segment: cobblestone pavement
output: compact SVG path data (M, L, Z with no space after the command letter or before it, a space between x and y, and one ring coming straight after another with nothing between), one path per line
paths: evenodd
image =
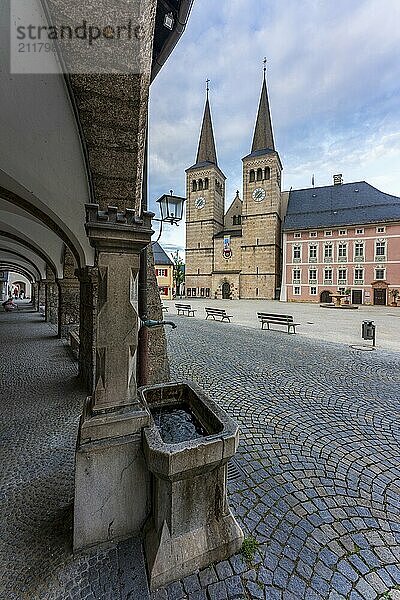
M192 379L239 421L243 435L230 485L230 503L248 538L253 537L259 542L254 559L248 562L240 555L153 593L153 600L214 600L246 598L296 600L339 599L364 600L400 598L399 437L400 354L387 352L361 352L339 344L330 344L274 331L259 331L226 323L203 321L181 317L173 317L179 328L168 333L173 372L176 379Z
M241 423L242 440L230 479L230 502L248 537L254 537L258 544L253 560L247 562L241 554L154 593L153 600L298 599L400 600L399 499L399 353L355 351L346 346L315 341L285 333L261 331L229 324L174 317L179 328L168 333L174 378L192 378ZM0 436L1 491L0 600L146 600L139 543L129 542L73 558L71 548L74 450L78 421L84 396L76 383L76 363L66 358L65 347L36 313L0 313L0 349L1 403Z
M21 310L16 313L0 313L0 398L1 406L0 431L0 600L122 600L127 598L145 600L148 596L140 542L133 540L76 557L72 557L72 517L74 456L78 423L84 396L76 381L77 365L70 359L62 342L56 338L54 328L49 325L36 313Z

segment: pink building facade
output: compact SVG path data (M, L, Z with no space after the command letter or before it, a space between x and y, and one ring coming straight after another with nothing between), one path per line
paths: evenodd
M325 198L323 207L315 203L313 214L307 213L302 217L293 210L290 218L290 198L288 209L289 217L285 223L283 233L283 270L281 294L281 300L324 303L331 301L332 294L343 293L347 294L351 303L370 305L389 305L396 302L391 290L400 290L400 199L392 196L386 198L395 200L388 209L388 203L363 210L362 200L356 198L358 205L351 203L349 210L352 214L346 215L346 209L337 197L337 203L331 201L327 210L317 210L326 207L327 188L309 189L311 198ZM368 211L371 217L375 214L378 218L375 222L318 227L319 222L343 222L354 219L354 212L360 216ZM357 193L361 188L361 184L347 184L341 189L351 185ZM362 182L377 193L387 196ZM332 189L333 196L335 200L336 189ZM365 198L363 202L368 202L371 198ZM399 220L395 220L397 211Z

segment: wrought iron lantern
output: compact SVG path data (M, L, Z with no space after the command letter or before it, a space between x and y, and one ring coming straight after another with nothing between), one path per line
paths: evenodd
M173 195L173 190L170 190L170 194L165 194L158 199L157 202L160 206L161 219L159 221L164 222L177 225L179 221L181 221L183 217L183 210L185 198Z

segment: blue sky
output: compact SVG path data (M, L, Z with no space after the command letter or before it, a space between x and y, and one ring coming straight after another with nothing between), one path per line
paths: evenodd
M154 200L171 189L178 195L185 195L185 169L194 163L205 100L205 79L210 78L210 98L219 165L227 177L226 205L230 204L237 189L242 190L242 159L250 150L262 79L262 60L265 55L268 61L267 78L276 147L283 163L283 189L310 187L313 172L316 185L330 185L333 173L342 173L345 182L365 180L386 192L400 196L400 0L223 0L195 0L186 32L152 86L150 108L150 205L154 210ZM177 227L166 226L160 243L166 248L184 247L184 223Z

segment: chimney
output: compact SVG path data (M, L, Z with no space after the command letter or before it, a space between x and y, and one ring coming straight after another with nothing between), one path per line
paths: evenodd
M343 183L343 179L342 174L335 174L337 175L333 175L333 184L336 185L342 185Z

